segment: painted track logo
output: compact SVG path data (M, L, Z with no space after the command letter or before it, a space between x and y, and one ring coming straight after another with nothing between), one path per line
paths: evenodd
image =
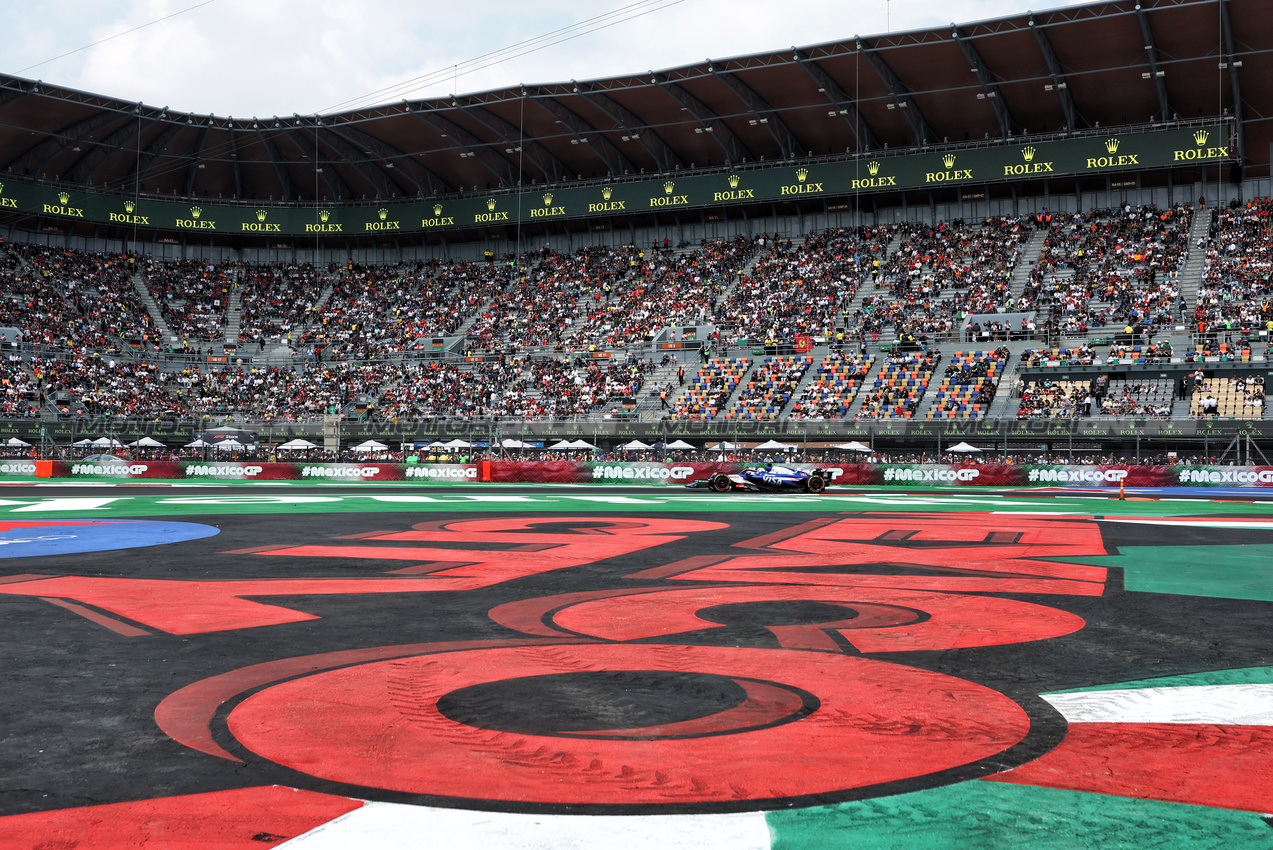
M219 533L218 529L206 525L183 522L115 520L12 520L0 522L0 559L37 556L62 555L136 548L205 538Z

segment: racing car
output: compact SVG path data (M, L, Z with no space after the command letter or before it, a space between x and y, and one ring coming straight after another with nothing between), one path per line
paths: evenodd
M822 468L808 472L783 466L766 465L762 468L745 468L734 474L718 472L704 478L692 481L685 485L687 489L708 489L721 494L736 490L770 492L795 492L820 493L825 490L829 477Z

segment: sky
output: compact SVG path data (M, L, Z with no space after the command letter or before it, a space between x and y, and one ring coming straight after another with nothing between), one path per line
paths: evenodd
M1078 4L1081 0L999 0L569 0L466 0L79 0L0 0L7 36L0 47L0 72L176 111L244 118L313 114L526 84L592 79L673 67L703 61L897 31L929 28Z

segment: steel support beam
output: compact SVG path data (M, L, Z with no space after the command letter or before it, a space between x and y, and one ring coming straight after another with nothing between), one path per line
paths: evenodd
M19 158L25 158L25 173L38 175L54 157L63 152L68 146L73 147L77 144L82 143L99 130L111 127L127 126L135 123L135 115L122 117L117 112L95 113L95 114L47 136L36 145L8 164L6 168L12 168ZM88 154L84 154L71 164L72 169Z
M521 147L527 159L539 170L541 179L547 182L558 182L571 173L563 162L546 149L540 142L531 137L527 137L521 130L484 107L470 104L465 99L457 98L451 102L463 114L473 119L502 140L507 146L515 148Z
M163 130L148 144L142 152L140 163L135 163L133 168L131 168L125 178L133 177L138 185L143 181L169 143L181 132L186 129L186 125L170 120Z
M1001 136L1006 139L1019 132L1020 128L1003 98L994 75L989 70L976 47L963 35L957 27L952 27L952 35L970 65L970 69L977 77L985 97L990 103L1000 127Z
M548 113L553 119L580 136L580 144L587 144L600 159L611 175L621 176L625 173L639 170L634 165L603 133L552 97L543 96L531 88L528 93L529 100Z
M684 162L657 132L643 121L605 93L593 90L585 84L575 84L580 96L599 109L618 124L629 137L635 139L647 153L661 171L670 171L677 165L684 166Z
M315 132L316 128L311 119L305 119L294 114L295 126L288 128L288 134L302 152L309 156L315 169L322 168L323 180L327 185L334 201L346 198L353 198L354 190L344 179L342 175L329 162L324 166ZM316 185L314 203L320 203Z
M709 59L709 70L737 96L744 106L760 118L764 118L762 125L768 130L783 158L789 159L805 155L808 149L798 140L783 121L779 113L733 73L720 70L711 65Z
M231 123L226 129L228 134L231 151L231 160L235 186L235 199L243 200L243 190L242 175L238 155L238 142L235 129Z
M1155 39L1145 11L1138 2L1135 9L1142 33L1151 78L1154 82L1159 103L1160 120L1165 121L1172 120L1174 114L1170 105L1168 93L1165 81L1165 75L1160 62Z
M699 124L702 131L711 135L724 153L726 164L740 163L743 159L756 159L752 153L726 124L700 101L679 85L652 73L651 82L692 115Z
M1028 17L1028 24L1033 32L1050 74L1053 87L1059 98L1066 124L1065 128L1067 133L1073 133L1077 128L1078 116L1062 68L1043 27L1039 25L1035 16L1032 12Z
M476 158L496 179L500 188L512 188L516 183L516 170L512 163L492 151L489 146L463 128L436 112L428 110L413 110L412 114L432 129L447 137L455 140L458 145Z
M1230 19L1228 0L1220 0L1221 18L1224 39L1225 57L1231 89L1236 132L1235 144L1239 163L1245 163L1245 135L1243 123L1243 105L1238 70L1238 58L1235 51L1233 31Z
M395 176L401 171L403 178L414 184L417 194L423 195L427 188L430 195L436 193L439 185L449 191L451 187L437 175L399 149L367 133L355 125L340 124L329 129L338 129L353 142L364 145L372 150L374 155L386 161L386 166L377 166L391 183L402 189ZM422 173L424 177L424 184L419 180ZM388 162L394 163L392 168L387 167Z
M290 174L272 137L265 128L257 127L257 133L266 149L267 153L270 157L279 183L282 199L300 200L299 193L291 178Z
M915 137L915 144L923 144L931 139L936 140L935 135L917 106L909 89L896 76L888 65L875 49L866 40L858 39L857 44L858 49L867 60L891 94L897 108L903 111Z
M192 152L190 161L187 167L183 193L185 197L193 197L193 191L198 169L210 128L205 124L201 129L198 139Z
M797 62L817 85L839 115L843 117L854 134L855 150L861 152L882 146L872 128L863 120L855 100L846 93L825 71L813 58L796 51L795 55Z

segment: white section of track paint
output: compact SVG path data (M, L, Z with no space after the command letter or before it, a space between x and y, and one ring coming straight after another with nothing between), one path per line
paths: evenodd
M1076 693L1050 694L1041 696L1061 713L1068 722L1099 723L1157 723L1273 726L1273 684L1233 684L1093 691Z
M409 848L444 847L448 850L544 850L594 850L601 847L614 850L768 850L772 841L762 812L712 815L606 816L517 814L423 807L369 801L365 806L278 846L290 850L346 850L353 847Z

